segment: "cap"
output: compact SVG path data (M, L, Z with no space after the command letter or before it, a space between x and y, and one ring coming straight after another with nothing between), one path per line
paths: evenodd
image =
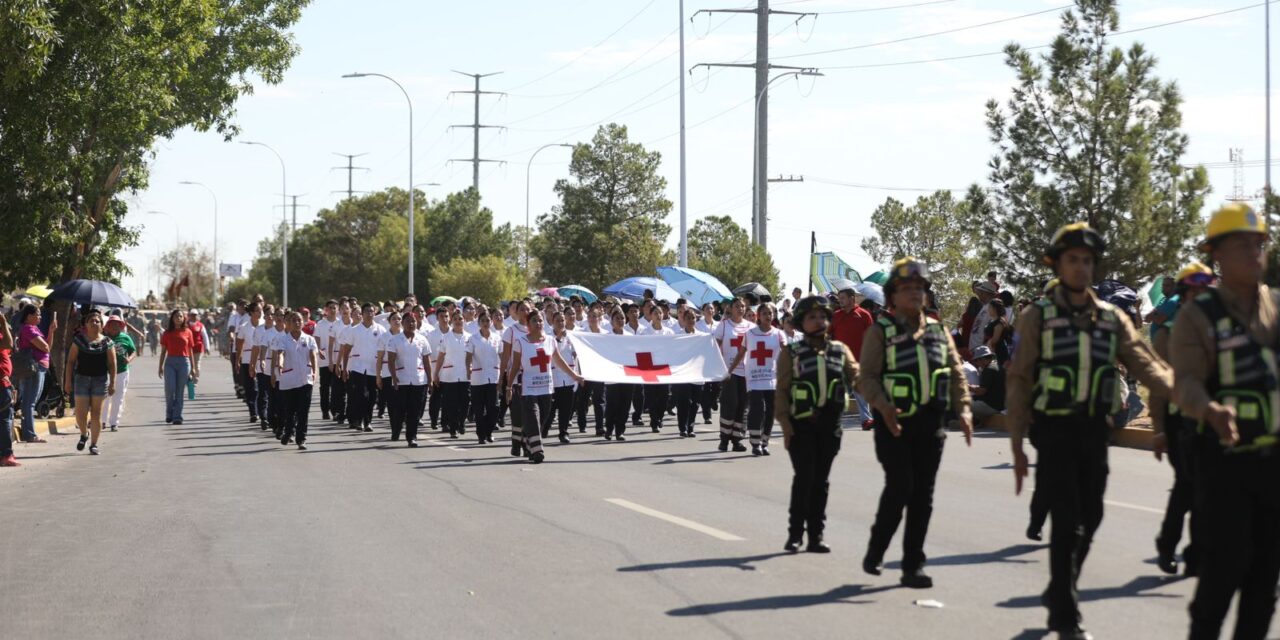
M983 281L974 286L974 290L992 294L997 294L998 290L995 284L988 281Z
M972 359L977 360L985 358L992 357L993 353L991 349L984 345L975 348L972 354Z

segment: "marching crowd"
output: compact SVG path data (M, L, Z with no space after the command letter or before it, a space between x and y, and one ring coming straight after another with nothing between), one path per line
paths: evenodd
M1001 416L1009 432L1018 492L1030 470L1026 441L1036 449L1036 481L1027 536L1039 541L1044 520L1051 517L1049 583L1043 595L1050 629L1063 638L1085 638L1077 581L1103 516L1110 431L1124 418L1135 378L1149 388L1156 457L1169 456L1175 485L1156 544L1161 571L1176 573L1184 520L1190 513L1189 544L1182 552L1183 570L1198 580L1191 611L1191 639L1218 638L1231 603L1239 595L1234 638L1262 640L1270 627L1280 575L1280 460L1274 453L1280 438L1280 296L1262 283L1268 237L1265 221L1244 204L1231 204L1211 216L1201 250L1214 268L1195 262L1171 280L1172 304L1159 308L1149 345L1127 311L1102 299L1092 286L1107 248L1100 233L1081 222L1061 227L1048 243L1042 261L1054 274L1037 297L1015 305L994 279L974 283L975 300L954 332L937 319L927 265L908 257L893 264L880 301L862 298L850 287L829 298L795 292L780 305L751 295L701 306L657 300L647 291L643 300L523 299L495 308L466 297L426 308L413 297L380 304L346 297L327 301L315 320L309 310L273 306L259 297L234 303L220 333L249 420L282 442L306 450L314 391L319 393L319 418L371 433L374 420L388 417L391 439L415 448L425 424L454 438L466 436L468 423L478 444L491 443L510 418L510 455L542 463L550 437L569 445L572 426L607 440L626 441L629 426L659 432L672 418L681 437L691 437L718 412L719 450L770 456L776 421L794 470L786 550L823 553L829 475L842 441L841 416L850 408L872 436L885 479L861 568L879 576L890 543L905 519L901 584L929 589L925 549L935 484L949 427L971 442L974 421ZM725 362L724 378L693 383L605 383L584 378L571 333L710 337ZM135 350L122 321L88 309L73 340L63 386L74 391L83 447L96 454L104 399L122 391ZM184 390L199 374L209 338L200 323L175 310L159 340L167 423L182 424ZM10 387L9 348L48 361L48 340L28 327L25 309L17 340L4 322L0 338L0 386ZM11 393L0 393L0 414L10 412ZM114 431L119 406L112 406L108 423Z

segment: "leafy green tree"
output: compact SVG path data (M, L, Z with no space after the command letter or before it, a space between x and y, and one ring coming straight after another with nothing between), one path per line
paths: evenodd
M472 296L485 303L495 305L502 300L518 299L528 292L523 273L520 269L509 264L503 257L491 255L478 258L455 258L441 268L435 278L431 295L447 295L455 297Z
M1156 59L1138 42L1123 50L1108 46L1108 35L1120 27L1115 0L1076 0L1077 8L1063 13L1061 31L1048 53L1037 58L1016 43L1006 47L1006 62L1017 74L1017 84L1003 109L994 99L987 103L987 124L997 151L990 163L991 217L984 226L983 243L998 270L1025 288L1044 276L1039 257L1052 234L1060 225L1083 219L1104 234L1110 246L1110 258L1103 263L1099 277L1112 277L1132 284L1175 269L1189 256L1191 241L1201 233L1200 210L1209 187L1204 168L1186 170L1180 165L1189 140L1180 129L1182 95L1175 84L1155 77Z
M672 262L672 253L662 248L671 228L664 222L673 204L663 196L667 183L658 173L661 155L629 140L626 127L618 124L600 126L590 143L580 143L575 147L569 169L571 179L560 179L554 187L562 202L538 219L538 234L531 242L532 254L539 262L541 278L552 286L577 283L597 291L627 276L653 274L657 266Z
M119 195L146 187L147 163L154 142L186 127L232 136L237 132L231 121L237 99L251 91L253 79L277 84L297 50L288 32L308 0L177 0L161 3L122 3L111 0L14 0L0 5L0 52L5 62L0 74L0 171L0 225L29 232L8 234L5 252L0 253L0 289L85 276L114 278L128 271L118 257L124 248L136 244L137 230L123 225L126 208Z
M981 189L973 187L967 200L957 200L950 191L939 191L919 198L910 206L890 197L872 213L871 224L877 235L863 240L861 246L875 261L887 266L904 257L914 257L924 262L931 272L933 287L943 318L953 322L961 315L970 295L971 282L985 272L985 264L977 249L977 243L984 228L980 220L973 215L974 200L982 201Z
M779 272L767 250L757 244L751 243L746 231L728 216L710 216L697 221L688 233L689 255L689 266L714 276L731 289L747 282L759 282L771 291L777 292Z
M417 214L417 233L415 239L415 286L420 299L442 295L434 285L434 280L442 268L456 258L478 258L486 256L500 256L513 264L517 256L511 224L493 226L493 211L480 205L480 198L477 192L469 188L462 192L450 194L444 199L432 202L423 214ZM401 289L408 288L403 276L399 280Z

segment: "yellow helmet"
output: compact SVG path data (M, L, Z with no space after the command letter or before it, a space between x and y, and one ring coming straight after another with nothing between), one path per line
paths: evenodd
M1192 287L1204 287L1211 286L1216 279L1215 273L1209 267L1197 261L1189 264L1180 270L1176 276L1175 281L1179 290L1183 290Z
M926 289L931 288L930 272L925 264L913 257L906 257L895 262L891 268L889 277L883 286L884 293L887 298L892 296L898 283L909 280L916 279L920 280Z
M1055 277L1047 281L1044 286L1042 290L1042 295L1048 295L1054 287L1055 287L1060 283L1059 279Z
M1263 217L1258 215L1249 205L1239 202L1233 202L1223 206L1213 213L1207 225L1205 240L1198 246L1202 252L1209 252L1217 240L1229 235L1239 233L1252 233L1266 235L1267 231L1266 223Z
M1046 249L1043 259L1044 265L1051 266L1062 253L1071 248L1086 248L1093 252L1096 259L1100 260L1106 249L1106 245L1100 234L1089 226L1088 222L1075 222L1061 227L1055 233Z

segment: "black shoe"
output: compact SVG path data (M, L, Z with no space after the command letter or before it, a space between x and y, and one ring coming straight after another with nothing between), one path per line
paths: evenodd
M751 447L751 452L753 456L760 456L762 455L760 447L754 444Z
M1041 529L1035 527L1031 525L1029 525L1026 531L1026 537L1031 540L1036 542L1042 541L1043 538Z
M167 418L166 421L165 419L166 424L172 424L173 422L172 420Z
M928 589L933 587L933 582L930 576L924 573L923 569L916 569L912 571L904 571L899 583L906 587L914 589Z
M769 456L771 455L770 451L767 446L761 446L761 455L765 456Z
M653 433L658 433L660 432L660 428L657 426L652 426L651 429Z
M290 444L291 440L291 438L287 435L285 435L285 436L281 438L281 444L286 446Z
M257 416L255 415L250 415L249 420L250 423L252 424L257 422Z
M743 452L747 451L747 447L740 442L734 442L732 448L734 452Z
M729 444L728 439L722 438L718 447L719 452L727 452Z
M183 420L182 419L178 419L173 421L173 425L178 426L182 425L183 424Z
M569 444L570 440L568 436L564 434L560 434L558 439L560 443L565 444Z
M578 430L579 433L585 433L586 431L586 427L584 426L580 426Z
M303 451L307 450L305 443L301 442L300 441L297 445L298 450Z
M490 443L494 443L494 440L492 436L489 436L486 440L485 442Z
M1158 554L1157 565L1163 573L1170 575L1177 575L1178 571L1178 563L1175 552L1172 551L1159 549L1159 545L1157 543Z
M409 440L411 441L407 441L407 446L410 448L418 448L419 446L417 442L415 441Z
M322 419L325 420L329 420L331 419L330 414L326 413L322 413Z
M824 554L832 551L831 547L822 540L821 534L816 535L811 533L809 536L809 541L805 551L812 553L820 553Z
M271 428L270 427L267 421L265 419L261 421L261 431L266 431Z
M1081 626L1077 624L1072 628L1068 630L1061 630L1057 631L1059 640L1092 640L1093 636Z
M710 418L705 418L704 421L704 425L708 425L712 424L712 422Z
M543 462L545 458L544 453L540 452L530 454L529 458L530 462L534 464L539 464Z
M84 451L85 447L88 440L88 435L82 435L77 443L76 448L79 451Z
M510 451L510 455L514 457L519 457L521 454L521 445L518 443L513 443Z
M597 437L601 437L606 435L605 431L601 430L597 429L599 430L596 430L595 435Z
M366 432L371 432L373 431L370 425L364 425L363 427L363 431Z
M862 562L862 569L866 574L878 576L882 574L882 562L868 553L864 558Z
M458 430L458 433L465 435L466 434L466 430L465 427L463 427Z
M606 433L603 436L605 440L611 441L614 439L613 438L612 434Z
M625 436L621 435L617 435L619 436L616 436L616 440L620 442L626 440Z
M92 455L99 455L99 450L97 444L93 444L89 446L89 453Z
M456 433L451 433L450 436L451 439L456 439L458 438L458 434Z
M791 553L797 553L801 544L803 535L802 533L790 532L787 540L784 546L784 550Z

